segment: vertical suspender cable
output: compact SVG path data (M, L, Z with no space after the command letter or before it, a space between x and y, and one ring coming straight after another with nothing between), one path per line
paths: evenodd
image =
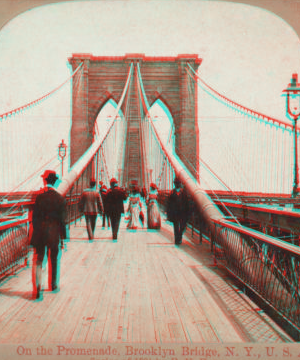
M261 152L260 149L260 141L259 132L260 128L259 123L256 119L254 122L255 124L255 131L256 137L255 135L256 141L255 162L255 168L254 166L256 176L255 179L255 186L254 190L255 192L259 192L260 185L259 183L261 180L262 175L259 169L259 157Z
M276 125L275 124L276 130L276 141L275 146L276 152L275 171L275 175L277 180L275 193L279 193L282 194L282 183L281 185L282 180L281 176L282 172L282 162L280 162L280 157L282 153L282 146L281 135L282 131L280 127Z
M265 146L265 150L264 155L265 153L264 169L264 173L263 175L265 179L265 185L263 191L264 193L268 193L269 191L269 180L270 176L269 169L269 161L270 157L269 150L269 143L270 139L269 136L269 132L268 123L264 123L264 128Z
M276 139L276 126L272 125L271 126L271 144L270 153L272 154L271 161L271 171L270 169L272 182L271 188L271 192L274 193L276 192L276 177L274 169L275 167L276 151L275 145Z
M289 168L290 162L290 152L291 154L290 148L288 152L288 150L290 141L290 133L288 132L284 132L284 163L283 180L283 184L284 192L287 193L291 193L291 190L289 182L290 178L289 173L290 175L290 166Z
M288 188L287 190L285 184L286 180L284 180L288 177L288 173L287 175L286 171L287 156L286 151L286 135L289 134L285 131L282 131L281 136L281 144L282 154L281 152L282 158L282 162L281 160L282 167L280 177L281 175L281 192L284 193L288 193Z
M122 93L120 100L115 110L115 114L114 119L112 123L106 133L103 137L99 136L90 147L86 152L73 166L68 173L63 179L57 190L60 194L65 195L69 190L74 182L80 175L83 170L86 166L86 165L95 154L98 150L101 145L109 135L118 115L125 96L127 91L130 79L132 74L132 70L133 66L131 65L128 74L125 86Z

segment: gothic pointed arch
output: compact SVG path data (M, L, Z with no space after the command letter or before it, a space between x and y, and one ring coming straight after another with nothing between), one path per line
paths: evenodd
M152 104L149 111L154 125L162 140L165 146L169 146L170 144L173 149L175 148L174 133L174 123L173 118L168 106L160 96Z
M94 124L94 136L97 136L97 133L99 133L100 129L104 127L105 128L107 124L109 124L114 120L115 112L116 107L117 109L117 104L113 97L109 97L106 101L99 106L99 108ZM123 119L124 117L121 109L120 108L118 115Z
M74 78L73 85L72 119L71 134L71 167L92 144L94 124L101 108L110 97L118 103L125 85L130 65L139 63L144 88L149 104L153 104L159 97L172 115L174 126L174 133L176 153L194 176L198 179L199 140L197 100L198 102L197 85L190 78L186 70L187 62L196 72L202 60L196 55L179 55L175 57L148 57L143 54L131 54L121 57L97 57L90 54L74 54L69 60L74 71L83 62L83 71L77 73ZM140 149L134 148L140 146L140 142L131 140L132 132L139 134L138 130L137 91L135 81L129 87L130 96L127 100L132 109L126 113L127 129L127 143L126 154L137 153L137 160L134 165L130 160L130 171L126 176L130 178L141 178L140 166L141 154ZM76 95L74 85L77 84Z

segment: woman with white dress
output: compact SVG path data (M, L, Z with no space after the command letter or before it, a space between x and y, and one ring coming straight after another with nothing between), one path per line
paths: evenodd
M153 183L151 183L150 186L150 191L147 198L147 221L148 229L160 229L161 225L161 218L157 200L158 196L157 186Z
M128 229L137 229L139 225L139 221L140 213L142 208L141 199L138 187L134 186L132 189L131 195L129 197L128 216L129 222L127 226Z

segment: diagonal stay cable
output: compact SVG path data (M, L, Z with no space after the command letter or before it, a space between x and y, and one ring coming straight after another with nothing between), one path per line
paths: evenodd
M126 94L130 80L132 75L133 63L131 63L126 82L119 102L115 110L115 114L113 120L108 129L103 137L99 136L93 143L89 148L83 155L72 167L69 171L63 178L61 183L58 188L58 192L64 196L69 190L73 185L76 180L82 173L86 168L88 164L97 152L102 144L106 140L112 129L117 120L118 115Z
M30 102L15 109L7 112L0 115L0 119L4 119L21 111L26 109L31 106L35 104L39 104L41 102L45 100L51 95L53 94L61 88L73 78L73 77L81 67L84 64L82 63L81 63L68 79L61 84L57 87L48 93L35 100Z
M186 68L187 73L191 76L192 79L197 82L199 86L201 86L199 82L204 85L208 93L212 96L217 96L218 99L223 102L226 106L229 105L238 111L242 112L247 115L251 116L272 124L277 124L277 125L285 128L291 128L294 126L278 119L273 118L246 107L232 100L221 94L209 85L202 79L199 76L191 66L188 62L187 64L190 69ZM192 73L188 70L191 69ZM300 130L296 131L300 132Z

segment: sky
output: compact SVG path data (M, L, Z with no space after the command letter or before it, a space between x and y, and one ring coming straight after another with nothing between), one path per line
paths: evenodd
M285 105L282 91L289 83L292 73L298 72L300 56L299 38L294 31L284 20L265 10L248 5L214 1L105 1L55 3L27 11L13 19L0 30L0 76L1 80L0 95L0 114L38 98L64 82L71 75L68 59L74 53L89 53L100 56L123 55L130 53L143 53L148 56L176 56L180 54L198 54L203 60L199 70L199 75L214 88L237 102L255 110L285 121ZM59 96L51 98L43 110L31 109L34 114L26 125L20 118L17 126L1 123L0 169L11 177L3 180L0 189L6 190L13 182L17 184L21 179L20 171L24 173L36 169L37 165L56 155L58 143L64 138L68 145L70 127L71 87L68 83L60 92ZM26 153L21 160L13 160L26 143L27 148ZM55 168L60 167L56 156Z

